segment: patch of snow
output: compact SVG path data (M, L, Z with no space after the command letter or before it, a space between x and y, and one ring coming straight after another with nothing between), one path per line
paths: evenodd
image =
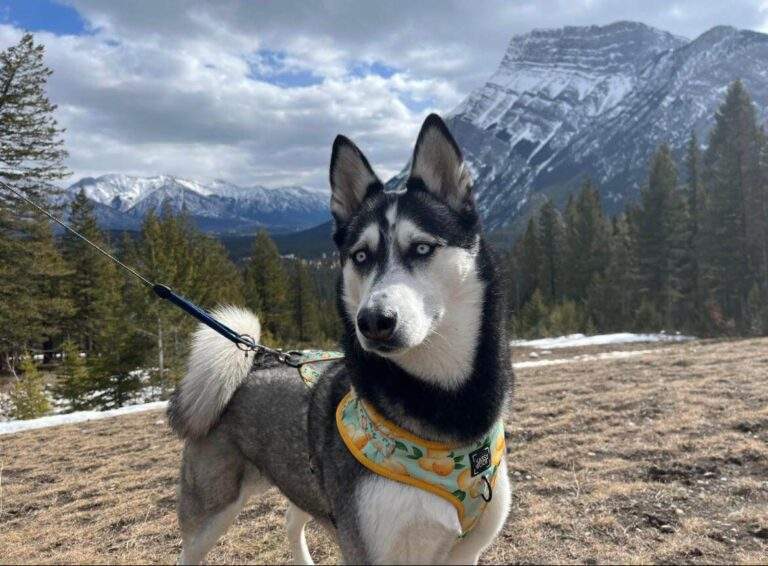
M4 422L0 422L0 435L7 434L36 429L109 418L124 415L154 410L163 409L167 406L167 401L157 401L143 404L126 406L120 408L103 411L83 411L64 414L47 416L35 419Z
M513 347L526 347L540 349L552 349L619 344L636 343L681 342L694 340L696 337L677 334L667 334L662 332L649 334L619 333L588 336L581 334L574 334L558 337L533 340L515 340L510 343Z
M569 358L564 358L548 360L529 361L525 362L513 363L514 369L522 369L534 367L580 363L592 361L596 361L620 359L634 357L656 352L660 351L660 349L651 349L649 350L613 351L590 355L581 355Z

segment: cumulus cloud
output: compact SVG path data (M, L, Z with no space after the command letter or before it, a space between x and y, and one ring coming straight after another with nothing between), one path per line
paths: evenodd
M67 129L66 140L70 154L69 166L77 176L116 172L139 174L167 173L203 179L222 178L245 184L301 184L326 189L328 156L334 135L341 132L357 140L383 177L396 173L408 158L420 122L429 111L448 112L494 71L512 35L535 28L607 23L621 19L638 20L690 38L717 24L759 28L767 18L763 1L734 3L686 1L676 2L649 1L631 9L625 2L561 0L469 3L461 1L407 2L387 1L373 3L348 1L191 3L182 0L118 2L67 0L85 22L84 34L59 36L55 30L37 32L37 39L46 45L48 63L55 72L50 81L50 97L59 104L58 119ZM12 21L0 26L0 48L15 42L22 31Z

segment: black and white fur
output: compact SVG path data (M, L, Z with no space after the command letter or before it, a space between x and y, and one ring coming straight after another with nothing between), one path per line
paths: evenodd
M344 325L345 361L332 366L312 389L307 389L292 368L274 367L250 371L252 359L215 332L202 327L195 335L188 372L169 403L169 418L174 429L186 439L181 470L178 511L183 540L181 563L199 563L229 526L250 495L274 485L288 498L287 531L295 562L312 563L303 533L306 522L314 518L336 539L346 563L475 563L500 530L509 511L510 491L505 462L501 465L492 501L470 534L458 540L461 530L455 510L447 501L423 490L374 475L352 457L336 431L335 409L351 387L387 418L427 440L470 442L483 437L502 414L512 386L511 364L502 322L502 291L493 258L483 238L467 172L458 147L440 117L431 114L424 123L414 150L411 173L403 190L387 193L361 151L342 135L334 143L331 163L332 211L341 263L338 306ZM247 311L228 309L215 313L226 324L259 340L259 321Z

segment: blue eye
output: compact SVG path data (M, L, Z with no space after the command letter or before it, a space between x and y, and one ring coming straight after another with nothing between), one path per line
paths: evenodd
M424 243L419 243L414 245L413 251L416 256L425 257L431 255L435 249L435 245Z
M353 253L352 257L354 262L358 265L365 263L368 258L368 253L364 250L359 250Z

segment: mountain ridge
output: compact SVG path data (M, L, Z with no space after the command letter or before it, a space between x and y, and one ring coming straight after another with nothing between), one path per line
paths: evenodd
M768 117L768 76L763 61L768 60L768 35L719 25L690 40L635 22L618 22L604 26L576 26L527 32L513 37L495 73L448 114L448 121L474 173L479 208L489 229L519 231L527 217L549 196L561 206L586 175L592 177L601 188L606 207L614 214L636 199L645 180L647 163L656 147L665 141L678 158L692 130L704 141L727 86L735 79L742 79L755 100L761 121Z
M259 186L244 187L220 180L204 183L170 175L158 175L147 177L117 174L109 174L96 177L85 177L69 186L60 198L63 203L70 201L81 189L94 204L97 218L105 228L135 230L139 228L143 219L149 211L160 212L165 205L177 213L184 209L202 230L219 233L233 233L252 232L261 228L276 232L289 232L298 231L320 224L329 218L329 196L325 193L298 186L271 188Z

